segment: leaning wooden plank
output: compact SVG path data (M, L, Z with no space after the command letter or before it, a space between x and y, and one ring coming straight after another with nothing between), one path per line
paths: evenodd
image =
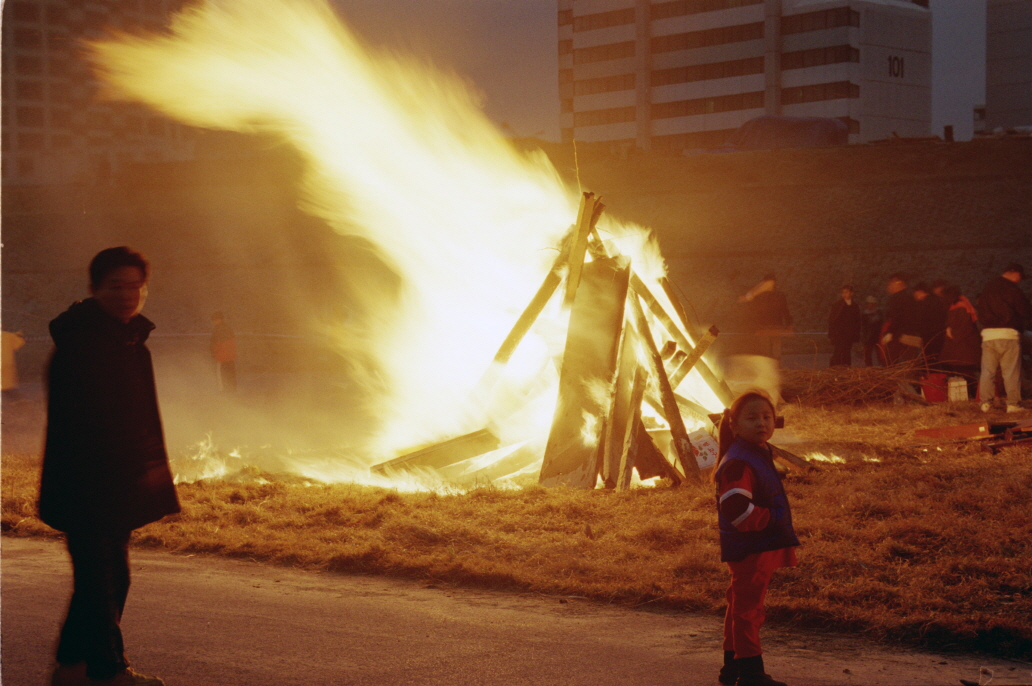
M493 363L505 364L509 359L547 304L562 280L562 273L568 262L570 253L571 236L569 240L565 241L563 249L535 295L515 324L495 355Z
M920 429L914 431L916 436L931 438L943 438L947 439L956 438L965 438L990 437L990 428L988 423L955 426Z
M685 334L672 318L664 309L637 275L632 275L631 282L631 288L646 304L657 319L661 322L668 333L685 351L695 348ZM732 393L724 380L718 377L702 359L694 366L724 406L729 406L734 398Z
M789 465L811 471L815 471L817 468L806 460L780 447L768 443L774 455L774 459L780 461Z
M418 467L442 468L460 461L497 449L500 445L498 437L487 428L453 438L372 466L369 470L378 474Z
M1001 449L1012 446L1019 445L1025 445L1032 444L1032 437L1022 438L1011 440L992 441L986 444L992 454L998 453Z
M694 459L690 441L671 386L663 365L663 361L653 337L639 299L633 293L629 299L637 331L640 337L645 344L651 360L650 372L658 383L660 398L664 411L664 415L671 429L674 448L678 461L686 478L701 482L698 465Z
M609 408L626 303L630 271L629 258L621 256L614 258L598 258L584 265L581 282L571 313L560 375L557 406L545 451L539 482L546 486L564 485L579 488L594 488L596 480L596 454L602 435L603 420Z
M678 471L667 459L646 428L643 422L639 419L635 426L634 435L634 441L632 450L634 465L638 472L641 479L647 479L657 477L669 479L674 487L681 485L683 478Z
M616 488L620 479L621 465L624 460L629 443L628 436L633 419L640 414L641 397L639 392L636 405L634 401L634 394L639 391L635 384L643 385L639 378L642 374L641 367L637 359L634 337L630 328L625 324L620 348L618 368L604 443L603 463L601 473L603 482L607 488Z
M695 365L701 360L702 356L719 335L719 329L715 326L711 326L703 336L698 339L694 348L679 363L675 370L671 375L671 384L673 388L677 388Z
M637 428L641 423L641 404L647 382L647 376L645 370L637 363L634 367L634 377L632 384L631 396L628 404L630 415L624 425L620 448L620 458L618 470L616 488L621 491L629 489L632 479L632 470L636 467L637 457L640 451L636 442Z
M690 314L669 278L665 276L659 279L659 283L687 332L694 340L698 340L701 336L702 326Z
M564 307L568 308L572 307L578 290L584 265L584 260L596 204L596 200L593 193L585 192L583 195L578 215L576 228L573 238L569 259L569 272L567 276L566 291L564 301Z

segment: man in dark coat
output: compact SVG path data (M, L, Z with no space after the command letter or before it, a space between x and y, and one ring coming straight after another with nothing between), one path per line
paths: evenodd
M1006 406L1008 412L1020 412L1021 334L1032 322L1032 304L1018 285L1025 275L1023 266L1015 263L1007 266L1001 275L996 277L989 282L978 299L977 310L979 322L982 326L982 350L979 389L982 412L991 411L995 392L995 378L998 368L1001 372L1007 397Z
M914 300L907 289L906 275L897 273L890 276L886 289L889 297L882 334L882 343L884 347L887 364L896 364L921 358L923 344L919 324L915 316Z
M938 362L941 349L944 341L948 308L944 303L940 296L936 295L925 283L919 283L913 288L914 306L914 314L923 344L924 354L929 365L933 365Z
M862 316L859 306L853 299L854 293L852 285L846 285L841 290L841 296L832 307L828 322L828 335L833 345L833 352L830 362L830 366L851 366L851 353L853 345L861 339Z
M132 530L180 510L167 458L150 354L144 343L155 326L140 314L147 294L148 263L142 255L122 246L102 251L90 263L90 298L76 303L49 324L55 346L48 372L48 419L39 503L40 518L49 525L64 532L74 568L74 592L59 641L53 685L95 684L159 686L162 681L129 670L119 625L129 586L128 543Z

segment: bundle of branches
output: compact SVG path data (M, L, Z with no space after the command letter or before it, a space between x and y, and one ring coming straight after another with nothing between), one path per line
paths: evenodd
M916 400L910 384L920 378L926 371L923 363L908 362L886 367L830 367L822 370L792 369L782 371L782 396L786 401L804 405L818 406L835 405L867 405L891 401L898 393Z

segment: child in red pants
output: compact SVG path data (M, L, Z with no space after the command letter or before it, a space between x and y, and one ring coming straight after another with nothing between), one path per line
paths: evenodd
M787 686L765 673L759 634L765 616L764 601L772 573L777 568L796 565L795 546L800 545L793 529L788 501L779 476L774 467L772 451L767 443L774 431L776 414L773 401L763 392L750 391L737 398L725 415L720 426L720 454L714 476L717 486L717 501L722 560L728 563L732 578L727 593L727 608L724 627L724 665L719 674L719 683L731 686Z

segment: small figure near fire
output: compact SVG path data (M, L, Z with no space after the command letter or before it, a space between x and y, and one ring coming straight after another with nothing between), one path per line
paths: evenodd
M180 510L166 452L150 353L144 344L155 325L140 314L146 298L149 266L142 254L121 246L98 252L89 266L91 298L76 303L49 324L55 347L48 371L48 421L38 510L43 523L64 532L74 571L74 591L57 647L57 664L50 682L55 686L110 684L114 686L161 686L162 680L133 672L125 655L120 623L130 584L128 547L131 531Z
M722 562L726 562L731 573L724 627L724 663L719 675L720 684L743 686L787 686L765 673L759 634L765 615L764 600L773 571L777 568L795 566L797 562L795 548L800 544L793 528L789 504L780 477L774 467L772 451L768 443L775 429L776 413L773 401L763 391L750 391L739 396L725 413L720 423L720 452L714 477L717 487L717 502Z
M218 311L210 315L213 327L210 344L211 355L217 366L216 370L218 387L221 392L233 393L236 391L236 375L235 362L237 358L237 348L235 334L232 328L226 321L223 312Z

